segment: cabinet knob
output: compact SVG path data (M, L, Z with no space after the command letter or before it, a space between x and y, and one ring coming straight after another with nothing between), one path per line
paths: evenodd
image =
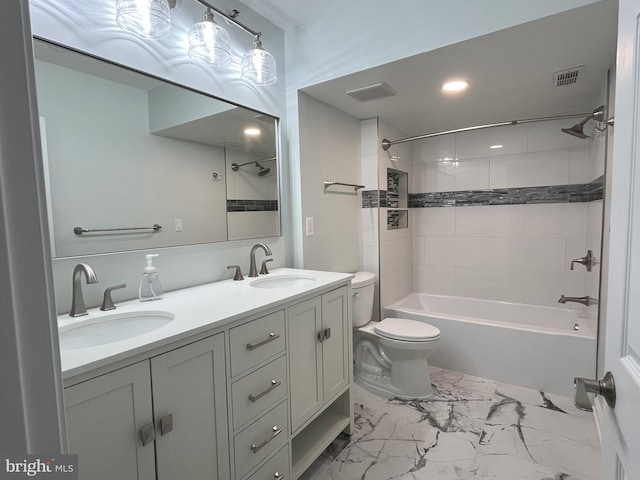
M173 430L173 416L172 414L168 414L160 419L160 424L161 436L163 436L169 433Z
M155 428L153 423L142 426L140 430L142 444L144 446L154 441L156 437L156 433Z

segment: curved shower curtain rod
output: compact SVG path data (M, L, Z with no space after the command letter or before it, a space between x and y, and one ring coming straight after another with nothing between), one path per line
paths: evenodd
M468 127L425 134L392 141L385 138L382 141L382 148L386 151L393 145L429 138L454 133L458 133L495 127L539 122L553 120L557 120L584 117L588 116L590 117L594 114L590 112L588 113L584 113L544 117L518 120L509 121Z

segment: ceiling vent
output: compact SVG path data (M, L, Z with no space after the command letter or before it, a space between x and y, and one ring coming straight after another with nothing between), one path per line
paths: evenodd
M372 85L356 88L345 93L360 102L366 102L380 99L393 96L397 93L388 84L384 83L377 83Z
M585 67L584 65L580 66L557 72L554 72L553 77L553 82L554 86L559 87L573 85L577 83Z

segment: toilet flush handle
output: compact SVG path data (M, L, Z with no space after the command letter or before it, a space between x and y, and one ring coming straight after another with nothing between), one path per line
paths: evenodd
M353 296L354 298L359 296L359 292L355 292L352 294L352 298Z

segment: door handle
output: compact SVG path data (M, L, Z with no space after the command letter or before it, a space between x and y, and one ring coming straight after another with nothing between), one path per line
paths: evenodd
M574 399L576 408L587 411L592 411L592 406L587 393L594 393L603 397L610 408L614 408L616 403L616 392L614 378L611 372L606 372L602 380L595 380L578 377L574 378L574 386L576 390Z

